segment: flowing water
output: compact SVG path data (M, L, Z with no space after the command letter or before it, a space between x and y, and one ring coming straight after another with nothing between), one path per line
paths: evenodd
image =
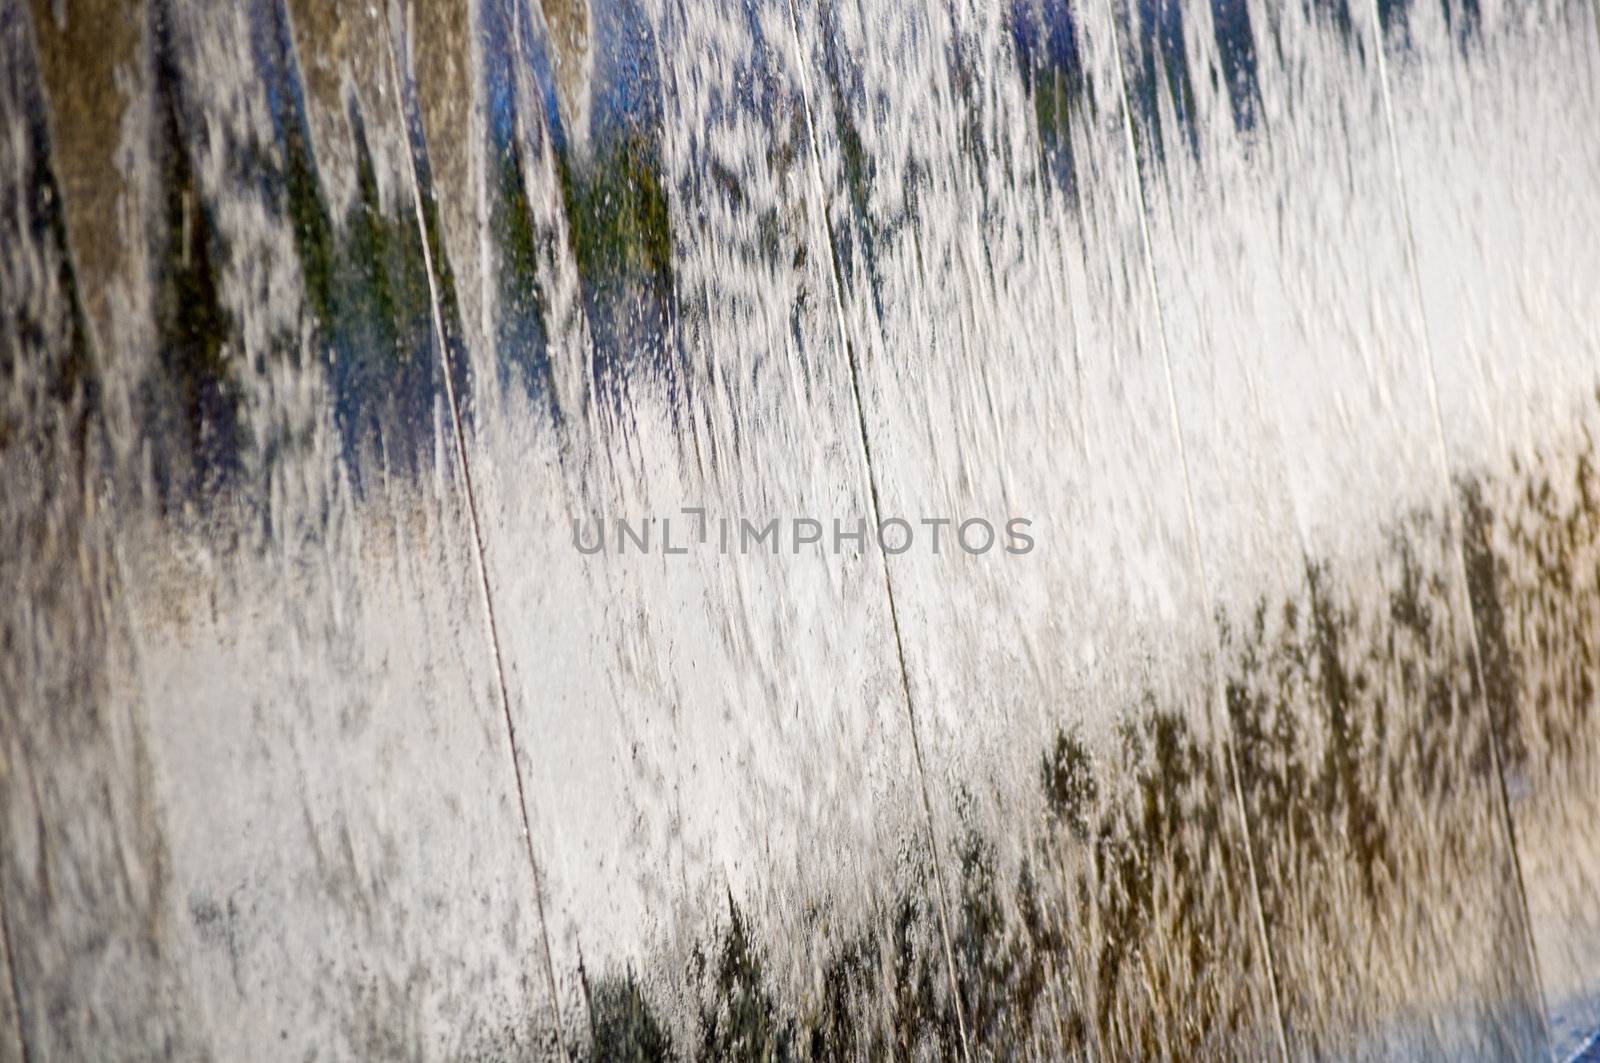
M1564 1058L1600 1026L1600 24L1586 0L0 0L0 1058L871 1058Z

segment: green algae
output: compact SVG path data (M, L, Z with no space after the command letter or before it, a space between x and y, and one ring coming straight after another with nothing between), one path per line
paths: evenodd
M571 249L582 277L600 285L632 276L647 276L665 288L671 288L673 239L667 196L658 169L657 151L642 131L629 128L606 140L591 160L576 160L561 152L557 157L557 172L570 229Z

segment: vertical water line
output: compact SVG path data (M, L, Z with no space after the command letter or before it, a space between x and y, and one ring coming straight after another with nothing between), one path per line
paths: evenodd
M1479 703L1487 725L1492 764L1497 786L1497 806L1510 849L1514 883L1522 919L1522 936L1538 999L1538 1011L1547 1050L1554 1057L1547 1002L1539 963L1504 767L1502 740L1485 684L1480 627L1471 594L1463 540L1464 533L1459 504L1451 479L1451 458L1442 415L1433 342L1422 291L1415 235L1399 148L1379 0L1370 0L1370 15L1395 193L1398 201L1407 266L1417 320L1422 336L1422 355L1438 462L1437 469L1445 498L1446 535L1452 555L1456 592L1463 601L1470 628L1470 660Z
M828 212L805 60L801 45L795 0L786 0L808 134L809 152L817 209L829 244L833 302L839 335L848 363L859 438L867 473L870 509L884 577L884 583L923 810L937 898L941 942L964 1059L971 1063L972 1055L962 998L956 974L950 931L949 902L943 876L942 863L914 707L889 562L880 537L875 533L879 527L880 498L862 401L856 350L849 336L843 304L838 249Z
M1170 422L1179 458L1192 563L1199 579L1205 627L1212 657L1213 697L1229 772L1233 800L1243 833L1256 924L1267 971L1280 1057L1287 1063L1290 1057L1280 984L1267 926L1254 840L1242 790L1222 674L1223 657L1199 529L1189 464L1177 397L1162 300L1154 265L1154 254L1121 43L1110 0L1103 0L1102 6L1114 56L1126 148L1139 219L1146 279L1155 313Z
M570 1063L571 1058L566 1047L543 900L542 878L534 847L514 721L510 705L477 504L444 330L431 249L424 217L419 179L402 89L393 21L396 13L391 9L387 46L390 80L397 114L406 143L407 171L428 283L432 327L440 361L452 423L456 459L462 479L472 537L473 548L492 659L515 778L523 839L533 882L548 993L554 1017L557 1048L563 1061Z

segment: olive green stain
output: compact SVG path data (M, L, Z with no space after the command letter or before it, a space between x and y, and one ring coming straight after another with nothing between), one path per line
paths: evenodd
M608 141L591 160L576 161L563 154L558 155L558 176L570 229L571 248L581 276L590 282L603 284L631 276L649 276L665 289L671 288L673 239L666 191L658 171L657 153L642 131L627 129Z

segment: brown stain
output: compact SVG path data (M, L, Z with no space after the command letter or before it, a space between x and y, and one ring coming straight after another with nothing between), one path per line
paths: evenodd
M368 150L373 154L386 207L395 191L387 177L396 160L390 155L405 145L394 102L389 95L390 30L387 0L286 0L318 165L336 220L342 219L355 194L356 141L348 110L346 92L353 92L361 114Z
M555 51L554 60L557 88L567 125L571 128L577 141L584 141L586 132L588 81L591 67L592 23L591 14L587 0L539 0Z
M355 93L386 208L410 217L409 179L405 176L407 143L390 89L391 35L388 4L377 0L287 0L321 176L338 221L354 200L356 145L345 93ZM403 50L397 53L401 75L413 74L444 246L433 250L438 259L447 260L458 279L455 288L470 342L478 348L480 282L476 244L477 187L472 162L475 51L471 36L474 19L473 0L430 0L401 6L414 70L403 69L409 59ZM400 39L393 44L402 50L408 42Z
M471 38L474 15L472 0L435 0L416 5L412 44L418 100L428 152L434 196L446 246L435 251L448 260L457 280L455 288L463 323L475 347L481 346L482 337L478 336L480 281L475 238L478 192L472 161L476 93L472 75L475 53Z
M102 352L112 332L111 290L143 250L138 241L128 239L124 221L140 209L118 158L126 117L145 78L143 49L145 6L142 0L30 0L39 69L49 120L54 169L63 194L65 219L88 320L99 338Z
M417 90L432 172L442 211L463 213L470 207L466 195L471 112L474 97L469 68L473 52L469 36L472 15L469 0L437 0L416 5L413 44Z
M325 113L337 113L340 105L340 65L348 49L349 29L345 20L343 4L323 2L319 0L288 0L294 39L300 62L300 72L309 106Z

